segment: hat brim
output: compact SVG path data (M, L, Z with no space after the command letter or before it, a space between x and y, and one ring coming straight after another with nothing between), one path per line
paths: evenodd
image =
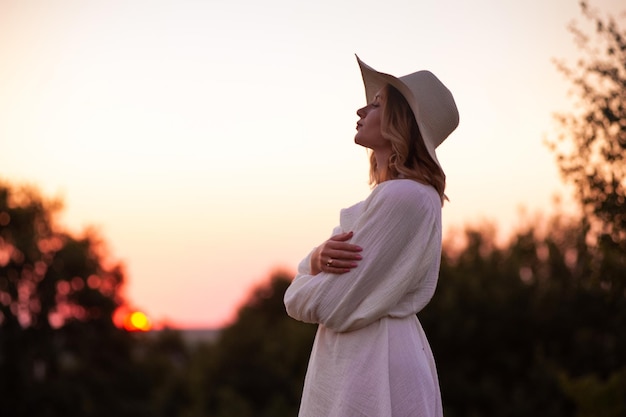
M377 92L387 84L391 85L399 91L408 103L413 113L421 133L424 144L430 156L437 165L441 168L441 164L438 160L433 143L428 138L424 137L425 133L420 127L420 111L418 103L412 92L407 85L403 83L400 79L392 75L377 71L365 63L355 54L360 68L364 84L367 104L373 101Z

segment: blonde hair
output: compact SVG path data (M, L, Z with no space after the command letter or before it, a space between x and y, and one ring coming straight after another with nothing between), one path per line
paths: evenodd
M374 186L384 181L401 178L411 179L427 185L433 186L440 196L443 204L445 198L445 175L442 169L432 158L426 148L414 115L407 101L397 89L390 85L386 85L385 89L386 97L384 102L381 120L381 131L383 138L390 141L392 151L386 166L379 170L373 151L370 155L370 185Z

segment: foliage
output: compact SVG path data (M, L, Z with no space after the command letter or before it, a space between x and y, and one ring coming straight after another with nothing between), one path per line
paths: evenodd
M46 201L32 188L19 188L0 184L0 391L4 413L13 416L61 415L65 416L142 415L142 408L133 392L137 384L129 367L132 342L128 334L114 327L111 316L120 303L118 292L124 278L121 265L105 266L103 247L94 232L89 232L83 237L75 237L61 230L54 222L54 216L61 207L58 201Z
M486 231L466 230L466 246L453 256L444 250L439 287L432 301L419 316L425 328L437 360L446 416L567 416L582 415L585 404L594 402L596 415L616 415L615 410L626 413L626 386L619 384L626 369L626 338L622 329L626 328L626 300L611 299L598 287L590 285L588 271L592 253L585 242L585 230L575 221L568 223L556 218L547 224L548 233L539 231L535 225L526 227L513 236L508 244L498 249ZM589 387L594 384L594 391L581 391L578 380L584 380ZM604 403L597 398L613 398L612 403Z
M142 378L144 383L135 388L134 392L141 395L138 397L147 399L145 406L149 408L150 417L183 416L185 411L190 407L192 397L189 376L193 369L193 351L183 338L180 332L170 329L165 329L157 332L135 334L135 340L133 372ZM143 388L145 392L138 392L138 388Z
M237 321L223 330L212 352L213 356L204 370L205 374L201 390L204 394L202 415L219 416L268 416L296 416L309 355L311 350L315 327L292 320L285 313L283 298L286 289L290 282L289 277L282 273L275 273L267 284L260 286L253 291L249 300L239 311Z
M508 248L498 249L487 233L469 229L466 234L467 244L455 260L446 254L443 259L438 290L430 304L419 314L437 360L446 416L531 416L535 410L543 410L542 416L561 415L567 403L553 399L558 392L557 383L541 362L537 363L536 350L539 330L533 316L533 287L519 278L521 270L527 281L534 280L531 270L537 266L534 252L535 240L530 232L522 235Z
M547 144L556 154L558 166L565 181L573 185L576 195L585 215L584 220L589 226L589 238L596 242L599 250L596 254L606 256L605 262L626 265L626 36L626 32L612 17L605 18L590 8L586 1L581 1L581 11L592 28L586 31L574 23L570 29L586 58L579 60L575 66L568 65L562 61L557 61L557 66L571 83L577 99L578 110L556 116L561 133ZM610 275L602 267L594 268L595 278L606 286L613 286L617 292L622 292L626 287L625 273L620 276Z

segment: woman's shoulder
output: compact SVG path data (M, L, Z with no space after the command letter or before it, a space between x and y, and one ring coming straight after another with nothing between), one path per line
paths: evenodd
M442 213L442 207L438 192L432 186L426 185L413 180L405 179L395 179L386 181L377 185L363 207L363 213L370 215L382 216L388 219L396 219L401 218L407 224L414 222L422 222L426 219L431 219L436 222L440 221Z
M414 180L406 179L395 179L383 182L377 185L372 193L372 197L378 199L404 201L408 203L432 204L441 208L441 200L437 192L434 187L419 182Z

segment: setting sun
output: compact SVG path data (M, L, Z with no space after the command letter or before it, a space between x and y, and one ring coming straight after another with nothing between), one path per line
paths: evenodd
M126 316L124 320L123 326L125 330L130 331L147 331L151 330L152 326L151 322L147 315L142 312L138 311L133 311Z

